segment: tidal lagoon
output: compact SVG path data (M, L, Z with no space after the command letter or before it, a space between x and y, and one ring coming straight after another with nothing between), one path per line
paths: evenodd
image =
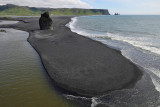
M57 91L52 83L52 81L48 76L48 75L43 67L39 56L37 53L27 41L29 34L28 32L12 29L4 28L0 28L1 29L6 30L6 32L0 32L0 106L3 107L56 107L80 107L79 104L75 104L75 103L68 100L63 97L62 93L61 93ZM7 23L2 22L4 23L2 24L11 24L11 23L7 21Z

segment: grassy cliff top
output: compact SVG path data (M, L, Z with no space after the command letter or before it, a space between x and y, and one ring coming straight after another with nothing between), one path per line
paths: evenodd
M87 9L71 8L36 8L34 7L20 6L10 4L6 4L8 5L0 5L0 16L7 15L25 16L34 16L39 15L45 11L50 11L48 12L52 15L109 15L109 13L107 9Z

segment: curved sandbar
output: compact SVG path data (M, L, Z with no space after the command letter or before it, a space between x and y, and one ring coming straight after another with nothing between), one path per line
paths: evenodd
M142 71L134 64L130 61L121 55L119 51L112 49L101 43L82 36L72 32L69 28L64 26L69 22L71 17L66 16L60 17L53 17L53 31L49 30L36 30L39 29L38 21L38 18L32 18L20 19L27 23L22 22L10 27L14 28L29 31L31 36L27 39L31 44L37 51L41 57L44 65L50 77L54 80L57 85L65 89L76 93L80 95L89 96L96 96L107 93L111 91L126 88L130 88L134 86L136 82L140 79L142 75ZM8 27L10 26L5 26Z

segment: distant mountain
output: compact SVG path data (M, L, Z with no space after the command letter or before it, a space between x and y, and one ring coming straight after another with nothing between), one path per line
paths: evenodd
M106 9L88 9L72 8L37 8L35 7L21 6L10 4L6 4L8 5L0 5L0 13L1 17L3 15L11 15L24 16L35 15L39 15L45 11L50 11L48 12L52 15L110 15L108 10Z

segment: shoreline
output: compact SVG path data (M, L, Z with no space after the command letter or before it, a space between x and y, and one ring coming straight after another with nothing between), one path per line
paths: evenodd
M100 42L92 40L89 38L77 34L73 32L68 28L65 25L71 21L72 16L59 16L53 18L53 31L47 30L44 31L40 30L39 31L38 18L29 19L24 18L14 19L24 21L13 25L5 25L1 27L9 27L29 32L29 36L27 40L36 51L39 55L45 68L49 75L54 81L57 85L67 90L78 94L79 95L92 97L90 96L97 96L108 93L112 91L117 90L128 88L132 88L141 77L143 72L134 64L123 56L120 51L110 48ZM112 88L108 88L109 85ZM115 73L114 71L118 69ZM106 75L110 74L111 76ZM113 67L117 67L116 69ZM105 66L108 65L108 67ZM117 72L120 71L120 73Z

